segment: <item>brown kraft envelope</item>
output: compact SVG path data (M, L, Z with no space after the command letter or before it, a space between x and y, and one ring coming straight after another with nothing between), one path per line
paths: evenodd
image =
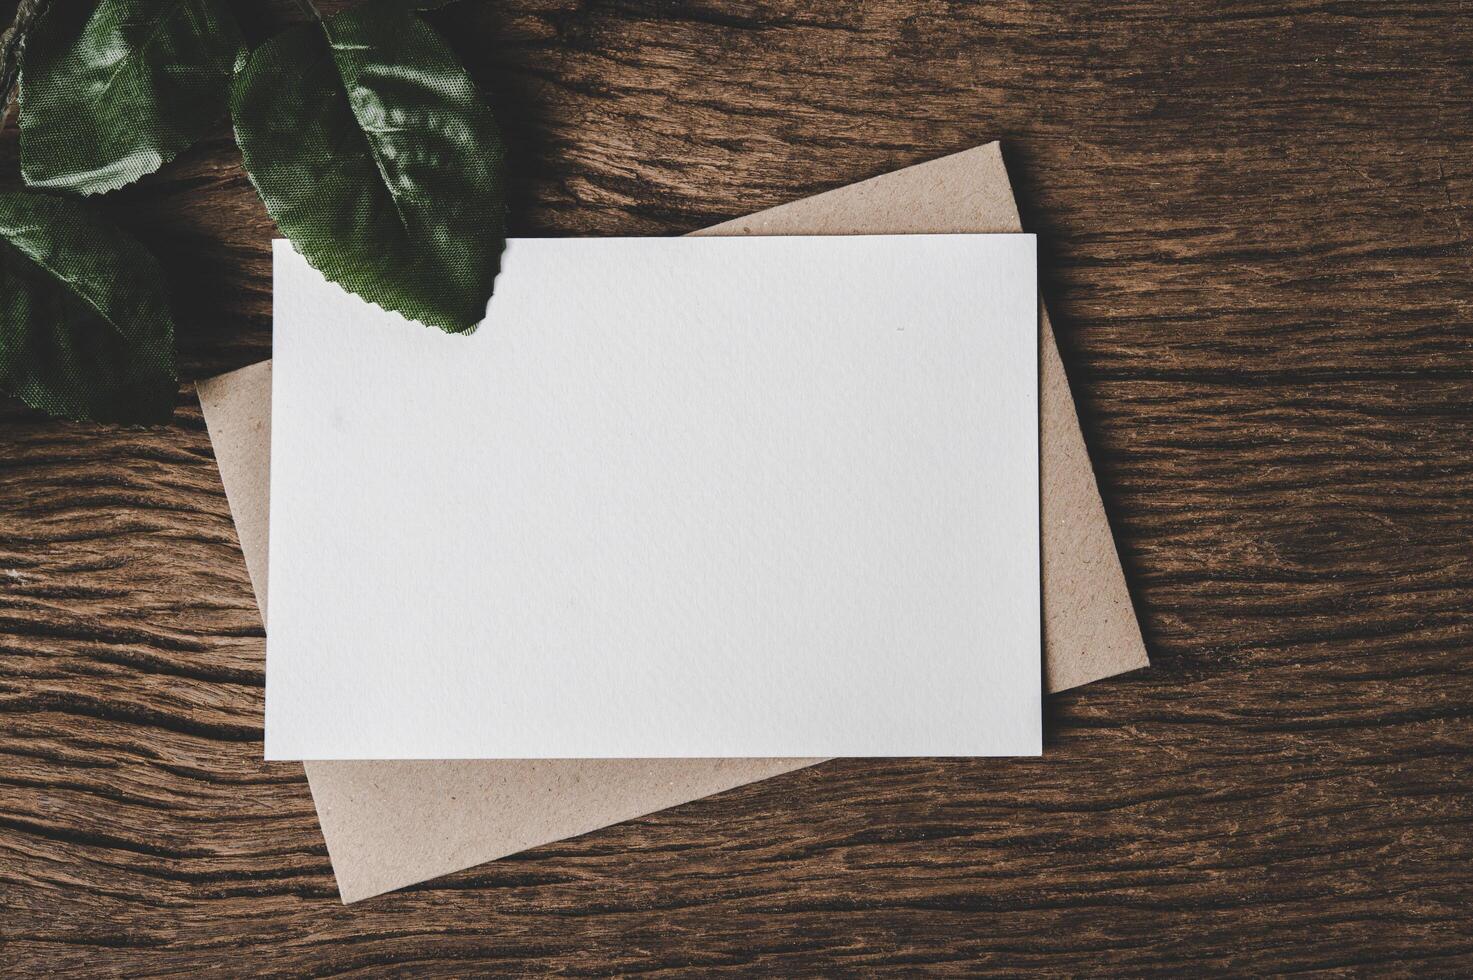
M315 761L304 763L343 902L352 902L814 764L818 759L662 759L658 760ZM1052 693L1149 665L1062 364L1046 314L1041 320L1041 489L1045 682ZM714 226L695 235L785 235L1018 232L1022 228L997 142ZM272 365L267 361L198 384L198 392L263 619L266 615Z

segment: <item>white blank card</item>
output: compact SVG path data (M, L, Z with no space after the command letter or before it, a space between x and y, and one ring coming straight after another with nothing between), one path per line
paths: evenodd
M1032 235L511 240L485 322L470 336L449 336L376 308L326 281L284 242L275 242L275 317L266 745L267 759L525 758L985 755L1037 755L1041 745L1036 272Z

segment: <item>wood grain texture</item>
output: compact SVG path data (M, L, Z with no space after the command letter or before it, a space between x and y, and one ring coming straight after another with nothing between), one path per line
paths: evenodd
M673 234L1001 137L1029 228L1040 233L1048 298L1156 666L1051 700L1043 761L837 761L346 908L340 905L300 768L261 762L262 634L203 426L187 386L172 426L143 431L54 423L6 402L0 427L0 972L89 974L566 973L1101 973L1466 975L1473 971L1473 505L1473 12L1453 0L1021 3L470 0L432 15L493 97L512 146L514 234ZM222 124L216 135L105 207L162 255L175 277L186 377L200 377L269 356L269 225ZM235 4L254 43L289 21L291 5ZM14 125L0 145L0 174L15 174Z

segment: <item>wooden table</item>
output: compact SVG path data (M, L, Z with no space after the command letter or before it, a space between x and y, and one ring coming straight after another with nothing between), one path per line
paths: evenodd
M215 965L239 973L719 972L1257 972L1280 970L1468 975L1473 964L1473 13L1460 3L839 2L470 1L432 15L491 94L513 147L512 232L525 235L674 234L1000 137L1028 226L1040 235L1046 290L1155 667L1051 699L1042 761L839 761L343 908L299 766L260 762L264 639L192 387L183 388L171 427L138 431L52 422L5 401L0 437L0 972L184 973ZM175 277L184 377L194 379L269 356L271 230L223 123L212 138L106 207L161 255ZM253 43L292 19L290 6L237 2ZM13 123L0 172L16 173Z

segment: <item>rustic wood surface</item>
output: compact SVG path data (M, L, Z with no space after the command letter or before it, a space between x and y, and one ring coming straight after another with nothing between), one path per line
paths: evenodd
M329 973L631 972L1254 973L1283 970L1456 976L1473 970L1473 174L1473 12L1459 2L1049 2L470 0L432 15L493 97L512 145L515 234L674 234L993 139L1003 139L1028 227L1040 234L1048 296L1155 666L1051 700L1042 761L840 761L343 908L299 766L261 763L263 635L192 388L183 387L174 424L153 431L59 424L4 401L0 436L0 974ZM160 253L176 278L184 377L193 379L269 356L271 230L223 123L211 139L105 206ZM294 18L291 5L238 1L254 43ZM0 173L15 174L14 124L0 146Z

